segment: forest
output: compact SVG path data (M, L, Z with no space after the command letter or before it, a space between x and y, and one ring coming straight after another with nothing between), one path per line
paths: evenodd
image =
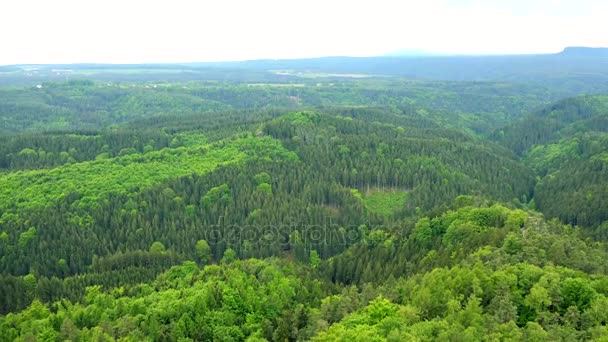
M557 55L519 57L323 59L170 65L5 66L0 68L0 341L576 341L581 340L608 341L608 59L604 56L582 57L567 51ZM549 68L534 67L549 64L563 71L552 75Z

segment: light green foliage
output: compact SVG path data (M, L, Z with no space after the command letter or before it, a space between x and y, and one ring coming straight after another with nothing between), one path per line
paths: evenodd
M381 229L373 229L366 237L365 242L373 246L385 245L385 243L389 245L392 239L391 235L387 232Z
M302 111L304 112L299 112L286 114L281 116L278 120L281 121L286 121L290 122L294 124L307 125L311 125L315 123L318 123L320 119L319 114L309 111Z
M30 227L28 230L20 234L18 244L21 249L25 249L31 241L35 238L37 231L38 230L34 227Z
M522 210L514 210L509 213L505 225L515 228L523 228L529 216L529 214Z
M201 206L206 207L216 203L224 202L224 203L229 201L231 192L229 187L226 183L216 187L211 188L201 199Z
M222 259L221 258L222 263L231 263L237 260L237 255L235 250L231 248L229 248L224 251L224 253Z
M348 155L350 153L350 149L346 146L345 145L341 145L340 147L339 145L339 154L344 155Z
M597 295L596 291L592 288L588 281L580 278L569 278L562 283L561 290L561 294L562 298L561 307L565 310L573 306L582 311L588 308L592 301Z
M155 253L161 253L165 252L165 247L161 242L157 241L155 241L150 247L150 252Z
M195 247L196 253L200 259L203 264L205 264L209 262L211 258L211 250L209 245L207 241L205 240L198 240Z
M270 184L266 183L261 183L257 185L257 189L262 192L266 193L270 195L272 195L272 187Z
M262 183L271 183L272 180L271 176L267 173L266 172L262 172L262 173L257 174L254 176L255 180L258 185Z
M394 190L389 190L383 191L379 189L374 189L363 196L363 202L367 209L377 214L384 216L389 216L404 208L408 199L408 193L404 191Z
M34 150L29 148L22 149L19 153L20 156L23 156L27 158L36 158L38 157L38 153Z
M433 236L433 232L431 226L431 220L426 217L419 220L416 224L412 236L418 241L425 244L430 242Z
M194 173L202 174L212 171L219 166L240 163L256 158L298 159L291 152L285 151L277 141L268 137L260 138L249 137L241 139L233 140L222 144L202 145L169 149L142 154L133 154L116 158L79 163L60 167L49 170L23 171L0 176L0 207L4 209L46 207L74 190L82 196L77 205L83 207L90 207L106 193L124 193L153 186L165 180Z
M546 309L552 302L547 289L541 286L536 285L531 288L530 293L525 300L525 304L529 307L533 309L537 312L540 312Z
M382 329L378 326L386 323L390 324L398 320L399 316L397 314L399 307L382 298L377 298L360 312L351 315L338 324L334 324L326 332L322 332L312 340L315 341L386 341L386 336L382 336Z
M447 228L445 234L443 238L443 242L449 249L453 249L463 244L473 238L477 235L483 231L483 227L481 227L473 223L469 222L462 222L459 220L454 220Z
M549 170L554 170L558 168L560 164L572 159L577 159L581 157L579 153L579 142L577 138L572 140L565 140L557 144L541 145L536 146L531 149L526 156L526 161L531 167L540 172L545 173Z
M541 342L550 340L549 335L543 328L542 326L535 322L528 322L524 333L524 337L526 341L530 341Z
M112 294L104 292L98 287L89 288L85 303L60 305L58 311L53 313L38 301L34 301L25 311L0 320L0 332L5 332L7 327L16 326L22 337L31 333L40 339L48 334L60 335L64 338L79 336L82 340L91 340L100 333L100 329L115 339L139 340L143 337L162 339L225 340L230 335L241 340L249 336L264 336L269 323L282 317L284 310L290 310L295 307L299 294L305 292L303 281L297 277L291 265L283 266L276 260L261 261L253 260L239 261L224 266L208 266L201 270L193 263L176 266L160 277L155 283L158 289L142 288L136 295L128 296L116 293ZM117 329L105 330L109 326Z
M310 253L310 264L313 269L314 269L318 268L319 264L320 264L321 260L316 250L311 250Z
M573 278L569 269L548 267L537 269L538 273L532 279L528 278L529 265L524 264L506 267L499 272L478 264L471 269L467 267L439 268L423 275L402 280L397 282L397 289L392 288L393 284L382 288L387 293L400 293L397 303L381 298L371 301L368 305L345 317L325 331L320 332L313 340L320 341L342 341L345 336L355 340L361 337L370 340L435 340L445 338L450 339L483 340L486 335L501 340L536 340L543 341L557 338L561 333L577 334L576 329L561 327L557 329L559 323L544 322L549 332L532 320L538 315L563 315L564 320L572 319L575 305L564 311L552 305L548 293L543 289L545 277L556 275L562 287L573 289L579 299L583 288L591 283L590 279ZM604 297L594 297L591 307L578 311L593 316L597 325L605 319L604 310L599 309L599 303ZM511 312L504 321L498 320L506 304ZM562 301L571 296L562 292ZM523 298L525 302L517 304L516 298ZM333 298L334 303L339 303L342 298ZM530 290L528 281L534 283ZM605 331L597 336L607 336ZM490 299L490 304L481 304ZM520 325L516 324L519 318Z
M596 324L604 324L604 325L608 323L608 299L603 295L599 295L594 298L591 304L589 310L587 311L591 316Z
M29 274L23 277L23 279L24 283L28 289L33 290L34 290L37 284L37 281L35 275L31 274Z
M356 189L350 189L351 194L356 198L360 200L363 200L363 197L361 193Z

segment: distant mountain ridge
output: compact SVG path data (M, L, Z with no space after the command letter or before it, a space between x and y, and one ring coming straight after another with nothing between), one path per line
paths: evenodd
M402 49L398 50L392 51L381 56L392 57L421 57L440 56L444 56L445 54L414 49Z
M599 57L608 58L608 48L606 47L592 48L594 47L566 47L562 52L557 55L571 57Z
M104 80L111 79L119 74L122 79L139 80L172 80L188 78L192 80L206 79L223 80L236 80L243 79L245 71L249 80L253 78L264 82L282 80L289 78L298 79L303 75L307 77L320 75L333 78L348 77L355 75L366 75L370 77L401 77L419 80L469 81L499 81L538 85L560 90L564 96L605 93L604 89L608 89L608 48L569 47L560 53L548 54L514 55L487 55L471 56L461 55L348 57L344 56L277 60L272 59L224 62L129 64L24 65L0 67L0 84L8 84L17 82L36 84L50 80L63 80L67 77L74 78L83 77ZM129 72L123 70L144 68L146 72Z

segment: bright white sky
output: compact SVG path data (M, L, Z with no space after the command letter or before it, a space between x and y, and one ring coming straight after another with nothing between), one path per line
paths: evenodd
M602 0L374 0L173 0L167 1L141 0L2 0L0 7L0 64L100 62L111 63L178 62L310 57L339 55L362 56L377 55L399 50L421 50L429 52L456 54L487 54L557 52L567 46L608 46L608 1Z

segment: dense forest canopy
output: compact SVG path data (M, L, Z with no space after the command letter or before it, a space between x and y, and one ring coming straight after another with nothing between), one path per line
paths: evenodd
M508 57L416 57L346 58L209 64L24 66L0 66L0 341L154 340L171 341L429 341L444 340L532 341L608 339L608 59L598 52L567 48L562 54Z

